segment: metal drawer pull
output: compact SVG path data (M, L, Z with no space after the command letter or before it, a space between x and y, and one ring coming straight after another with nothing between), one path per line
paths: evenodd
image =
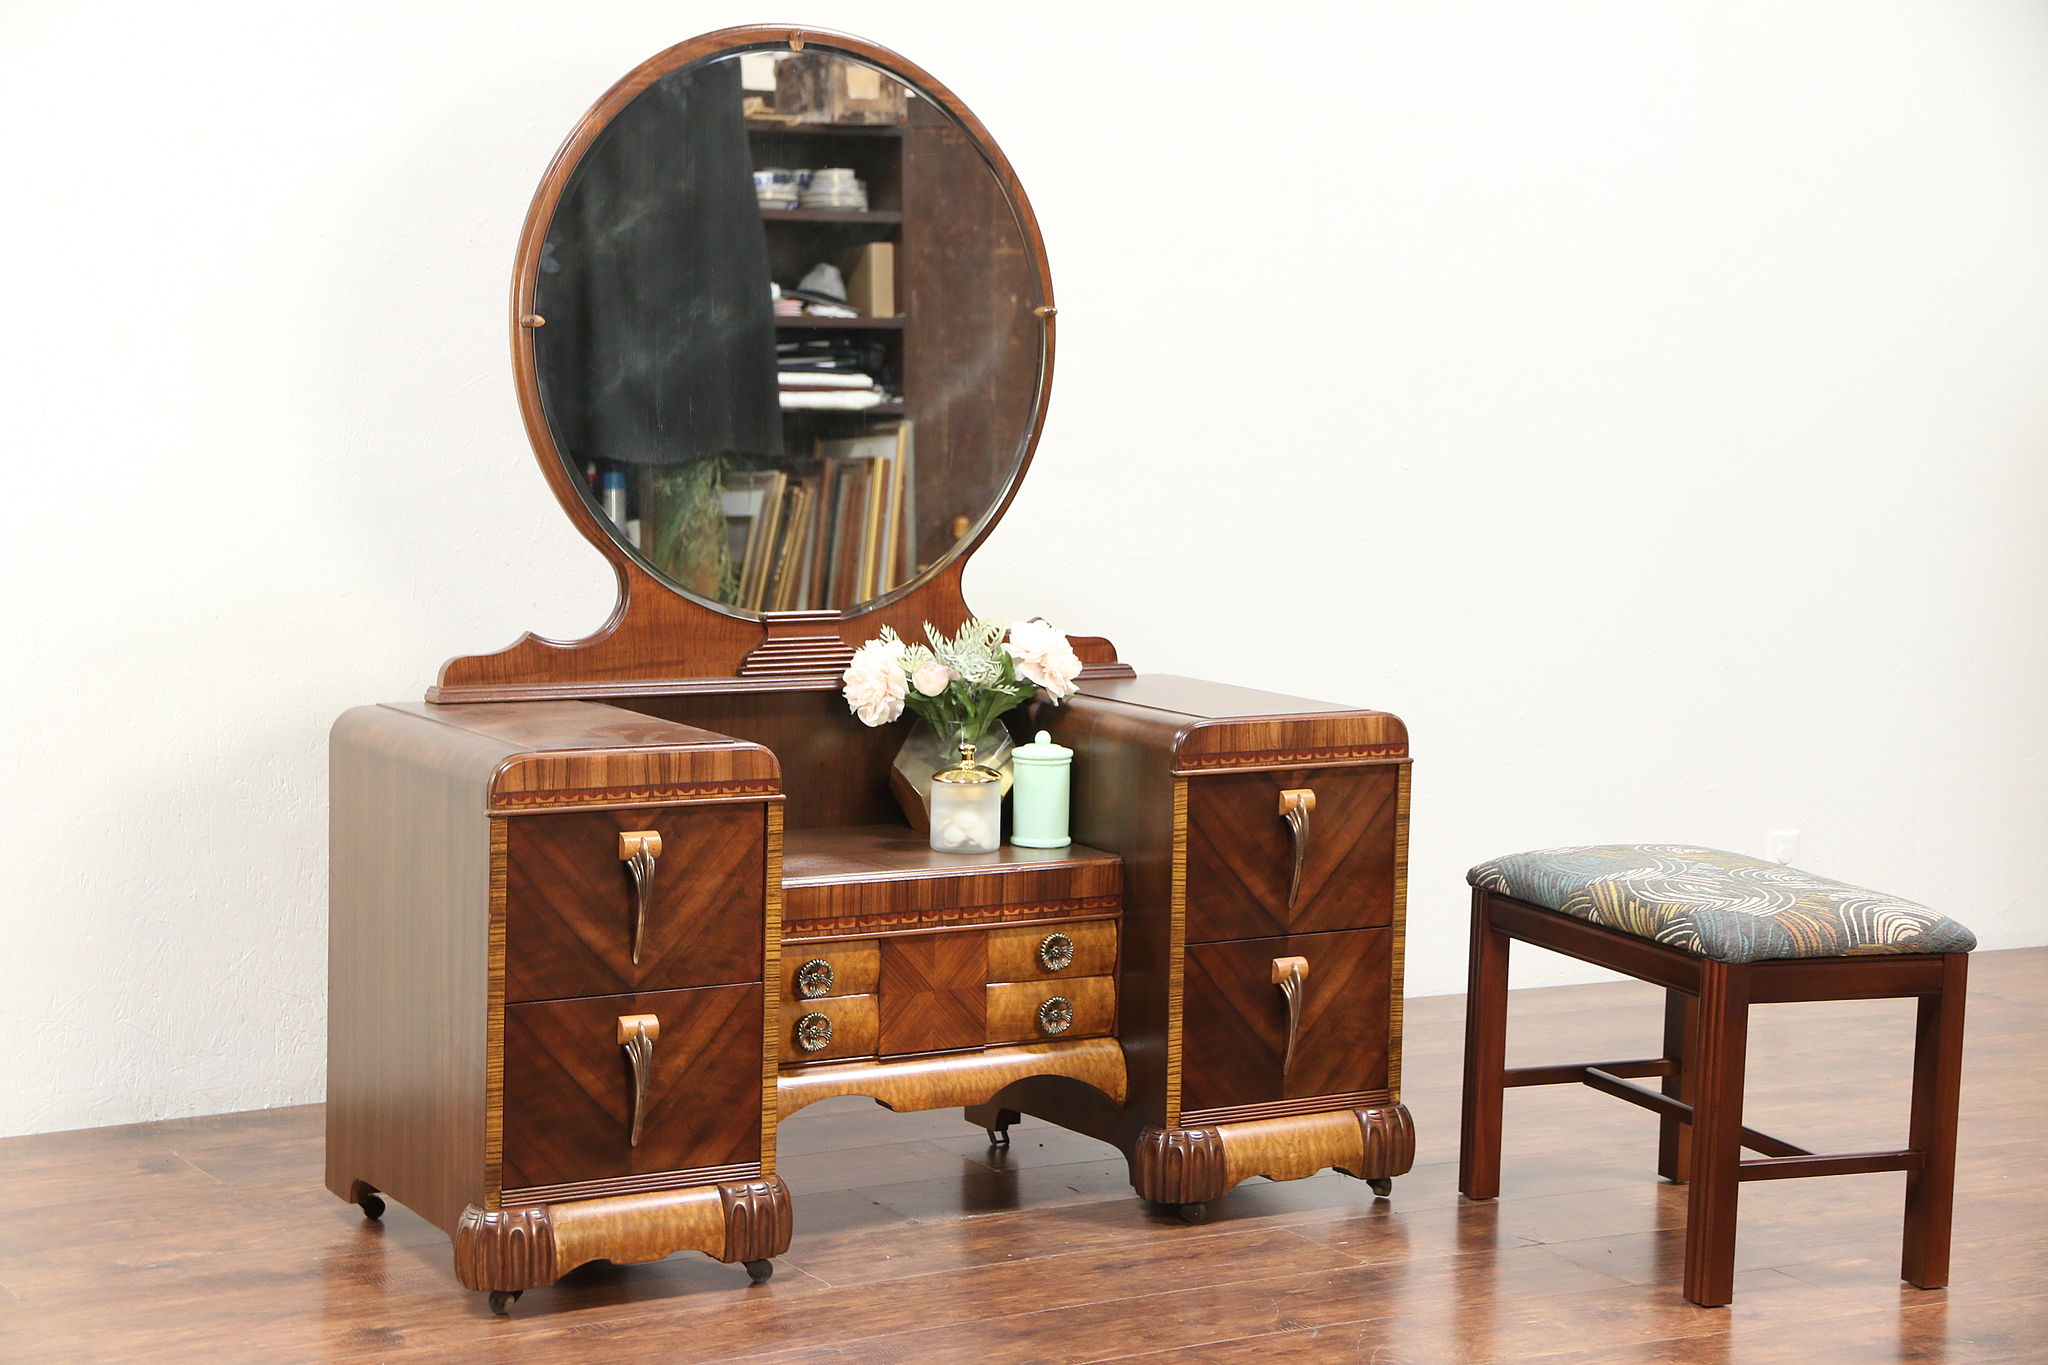
M830 995L834 986L835 974L832 965L827 959L813 958L802 963L796 971L795 980L799 995L805 999L813 999Z
M631 960L636 967L640 961L641 941L648 904L652 896L657 859L662 851L662 839L659 833L652 831L621 832L619 839L619 856L629 867L634 880L636 907L631 946Z
M627 1053L633 1075L633 1094L629 1145L638 1146L646 1103L653 1048L660 1035L660 1024L657 1016L649 1014L618 1016L617 1040Z
M1311 835L1310 814L1317 803L1313 789L1283 789L1279 794L1279 814L1287 823L1292 833L1294 849L1294 869L1287 902L1290 911L1297 907Z
M1055 932L1047 935L1037 949L1037 959L1042 969L1050 973L1060 972L1072 965L1075 955L1075 944L1069 935Z
M1283 1075L1290 1071L1298 1037L1303 1000L1305 979L1309 971L1309 963L1305 957L1291 956L1272 959L1272 981L1281 991L1286 1001L1288 1012L1287 1044L1283 1064Z
M1072 1002L1064 996L1053 996L1042 1002L1037 1011L1037 1022L1041 1030L1048 1035L1056 1035L1064 1032L1073 1024L1074 1012Z
M826 1048L830 1043L833 1031L832 1020L823 1013L811 1012L800 1017L794 1027L794 1036L797 1046L806 1053L816 1053Z

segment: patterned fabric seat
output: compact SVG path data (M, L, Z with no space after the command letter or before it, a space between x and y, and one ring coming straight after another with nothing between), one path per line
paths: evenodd
M1466 876L1471 886L1711 959L1731 963L1868 954L1937 954L1970 952L1976 945L1975 935L1957 921L1919 904L1740 854L1685 845L1641 844L1567 847L1508 855L1476 866Z

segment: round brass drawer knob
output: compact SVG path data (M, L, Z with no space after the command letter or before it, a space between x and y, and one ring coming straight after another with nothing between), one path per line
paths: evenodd
M1037 1010L1037 1021L1040 1028L1046 1034L1055 1035L1065 1032L1073 1023L1073 1007L1071 1001L1062 996L1053 996L1044 1001Z
M802 998L813 999L829 995L833 989L834 971L830 961L815 958L804 962L797 970L795 978L798 991Z
M807 1053L816 1053L828 1046L833 1032L831 1020L823 1013L811 1012L800 1017L795 1024L794 1035L798 1048Z
M1074 942L1067 934L1055 932L1046 936L1038 947L1037 958L1040 965L1046 972L1059 972L1072 965L1075 955Z

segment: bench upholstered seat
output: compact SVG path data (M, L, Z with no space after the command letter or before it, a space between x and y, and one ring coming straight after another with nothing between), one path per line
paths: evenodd
M1466 879L1476 888L1719 961L1732 963L1869 954L1937 954L1972 951L1976 937L1959 922L1917 903L1740 854L1686 844L1611 844L1559 848L1506 855L1473 867Z

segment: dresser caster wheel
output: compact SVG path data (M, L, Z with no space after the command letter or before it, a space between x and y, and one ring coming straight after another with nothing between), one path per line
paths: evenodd
M489 1293L490 1310L494 1315L503 1316L509 1315L511 1305L519 1299L523 1291L510 1291L494 1290Z
M1019 1111L1007 1109L997 1109L994 1124L986 1130L990 1147L1006 1148L1011 1145L1009 1130L1011 1126L1021 1120L1022 1116Z
M381 1219L387 1209L383 1199L375 1193L365 1193L357 1202L365 1218L373 1221Z
M751 1283L760 1284L770 1280L774 1271L773 1260L761 1259L743 1262L744 1266L749 1275Z
M1177 1205L1176 1212L1182 1222L1191 1225L1203 1223L1207 1217L1206 1203L1196 1202Z
M1392 1179L1388 1177L1376 1177L1367 1179L1369 1187L1377 1197L1390 1197L1393 1186Z
M1011 1144L1007 1128L991 1128L986 1130L989 1145L994 1148L1008 1148Z

